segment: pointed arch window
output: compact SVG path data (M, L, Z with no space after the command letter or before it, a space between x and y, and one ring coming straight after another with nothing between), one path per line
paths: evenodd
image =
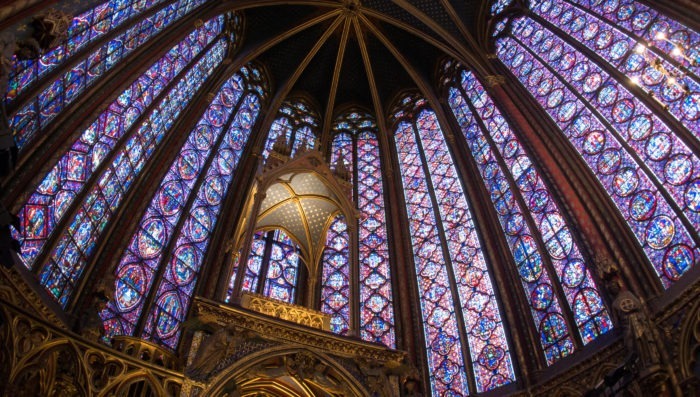
M133 51L171 24L204 2L203 0L179 0L165 6L159 6L157 1L145 7L142 2L107 2L74 18L66 41L35 60L22 60L14 59L14 67L11 73L6 100L11 103L28 88L37 85L45 86L41 92L25 100L19 109L14 110L10 116L10 125L14 132L17 146L20 150L54 119L64 108L77 98L94 82ZM80 50L118 27L130 24L122 33L116 35L88 54L81 55ZM72 62L68 70L53 80L49 80L49 72L68 61ZM140 14L150 14L147 18L140 18Z
M656 33L662 31L678 40L691 56L698 56L698 34L649 8L632 1L606 4L565 1L537 1L532 4L534 16L513 18L509 27L495 39L498 57L540 104L581 156L615 204L637 239L663 286L667 289L695 264L699 256L700 198L700 158L688 147L697 144L698 80L696 66L673 52L673 47L663 40L656 42ZM678 71L683 71L682 82L689 88L687 93L679 92L682 85L672 84L668 78ZM659 114L655 98L668 105L669 114ZM647 48L645 42L654 44Z
M291 149L290 156L294 156L302 146L309 147L314 147L319 128L319 119L318 113L304 98L292 98L285 101L279 109L277 118L273 121L263 153L263 158L266 159L279 136L282 135L286 137L286 141Z
M226 48L226 40L217 38L223 26L223 17L209 21L186 37L140 77L100 114L63 155L43 179L19 212L21 229L14 234L22 244L20 256L25 265L38 271L41 284L65 307L83 271L100 235L118 208L130 187L155 149L165 136L171 125L187 104L180 95L192 96L223 59ZM58 227L65 224L67 231L49 245ZM43 254L49 257L44 265L36 262ZM63 216L77 210L75 216L66 222ZM74 201L90 187L82 202ZM176 67L170 66L174 59Z
M376 125L373 118L365 112L351 110L340 115L333 124L333 136L331 152L331 164L337 167L342 162L354 187L353 192L355 202L360 213L358 225L358 267L359 287L356 291L359 295L359 332L363 340L381 343L391 348L395 347L394 315L392 285L382 177L381 172L382 167ZM353 277L349 260L348 241L345 219L337 219L330 225L323 261L323 272L321 302L322 311L333 315L334 332L344 334L348 331L351 321L351 281Z
M178 156L174 160L153 197L115 271L117 279L115 298L101 314L109 335L140 335L172 349L176 348L179 338L179 325L186 315L210 238L220 211L223 198L229 189L239 160L258 115L262 101L255 86L262 83L244 77L252 74L239 72L226 81L203 116L190 133Z
M480 83L470 71L458 65L448 91L448 101L460 127L494 205L517 266L521 281L526 293L547 362L551 363L572 353L575 339L579 334L583 344L587 344L612 327L611 320L573 235L555 200L519 140ZM570 323L578 330L578 335L572 335ZM569 311L574 318L569 320Z
M394 135L405 199L421 309L432 395L466 395L470 392L484 392L512 382L516 379L498 303L480 241L462 185L435 113L427 107L425 99L406 95L393 115L395 122Z

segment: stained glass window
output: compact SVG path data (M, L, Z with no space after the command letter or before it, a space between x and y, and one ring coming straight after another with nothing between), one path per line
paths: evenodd
M521 278L521 282L528 296L533 317L537 326L547 361L551 363L571 353L573 346L567 332L560 300L555 292L551 279L557 280L563 290L565 299L574 315L574 322L585 345L611 328L611 320L588 269L568 226L551 194L518 139L482 86L472 73L460 67L455 81L449 91L448 101L462 131L498 214L503 231L506 235ZM532 234L533 229L539 233L540 238ZM553 271L549 271L548 261ZM543 246L538 245L541 239Z
M498 56L543 107L588 165L616 205L642 247L664 287L669 287L694 265L700 252L694 238L700 226L700 167L700 160L685 143L690 139L697 139L698 85L697 69L684 56L698 57L698 34L634 1L607 3L554 0L532 2L534 16L513 19L510 34L499 36L496 42ZM670 37L687 50L682 57L663 37ZM653 109L659 105L656 100L668 106L668 117L657 114ZM683 127L672 127L667 118L675 118ZM590 57L591 49L599 55Z
M22 244L21 258L28 267L33 266L53 231L61 225L62 218L75 204L74 200L88 183L96 182L78 208L77 213L67 224L68 230L51 250L48 262L39 272L41 282L64 306L81 273L98 237L121 202L126 192L174 121L196 91L223 59L226 47L225 40L215 40L222 27L223 20L218 18L206 23L174 47L116 99L80 136L41 182L19 213L22 229L16 234ZM170 81L177 82L155 107L151 106ZM134 125L143 113L143 122L138 126Z
M359 317L360 335L363 340L381 343L389 347L395 347L394 314L386 220L385 213L379 144L376 134L377 128L372 117L365 113L351 110L337 118L333 126L334 135L331 156L331 164L336 167L340 160L349 172L351 182L357 177L354 187L355 202L361 214L358 225L359 258ZM349 264L346 257L341 260L329 234L327 244L329 257L324 257L324 281L321 286L332 301L321 305L331 312L330 308L341 302L347 303L347 299L333 299L344 295L343 291L349 290ZM337 233L335 223L328 233Z
M267 297L289 303L295 303L300 262L300 250L296 242L282 230L277 229L269 231L259 231L254 234L251 249L245 269L242 290L260 294ZM232 288L238 269L237 264L230 281L230 289Z
M414 258L431 383L433 395L467 395L469 390L466 360L471 360L477 392L487 391L516 380L500 312L487 266L463 188L434 112L425 106L425 100L406 96L394 116L395 120L394 138L399 159Z
M137 22L126 30L78 61L66 72L53 81L45 83L45 87L42 92L32 98L9 117L15 136L16 144L20 150L41 130L88 87L133 51L172 23L203 2L205 0L181 0L168 5L149 16ZM13 89L8 94L8 98L13 97L17 90ZM64 55L69 57L73 53Z
M144 322L142 336L171 348L175 347L179 338L179 323L183 320L188 308L206 248L220 209L220 203L227 190L260 109L260 98L239 72L225 83L191 133L167 172L153 197L116 269L117 285L114 299L102 313L108 336L119 334L134 335L144 310L150 310ZM146 307L146 297L154 293L153 307ZM176 241L170 252L163 251L174 237Z
M323 268L321 278L321 311L331 315L331 331L338 334L345 335L350 329L351 323L350 292L349 234L345 218L341 214L333 220L328 230L322 259Z
M294 156L303 145L309 148L315 147L315 141L319 128L319 117L317 112L303 99L299 99L295 98L286 100L279 109L277 118L274 121L269 132L267 141L263 153L263 159L267 157L275 142L280 135L284 135L289 146L292 150L290 156Z

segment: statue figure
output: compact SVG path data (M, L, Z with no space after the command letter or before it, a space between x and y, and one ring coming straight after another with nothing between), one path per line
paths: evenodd
M609 283L608 290L614 299L613 304L613 314L623 329L625 346L630 355L629 359L637 362L640 369L648 368L661 364L660 356L656 340L653 334L653 324L647 315L643 303L631 292L627 290L622 290L619 280L615 279Z
M211 335L202 342L192 362L185 371L187 376L196 380L203 380L208 378L216 368L219 363L231 354L232 354L238 344L240 339L236 327L230 325L228 326L221 326Z

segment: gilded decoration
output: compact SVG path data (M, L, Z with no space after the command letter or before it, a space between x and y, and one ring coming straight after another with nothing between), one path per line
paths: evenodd
M243 292L241 299L241 306L247 309L251 310L273 317L318 329L326 331L330 331L330 324L331 316L327 314L301 306L291 304L248 292Z

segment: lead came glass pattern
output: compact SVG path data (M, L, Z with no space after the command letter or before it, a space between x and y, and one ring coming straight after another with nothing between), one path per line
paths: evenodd
M510 172L529 213L542 237L546 250L573 314L584 344L588 343L611 328L612 324L608 313L572 236L551 195L531 163L519 142L484 89L471 72L461 70L461 91L457 88L450 89L448 100L468 143L488 189L494 192L492 181L495 177L502 178L506 172ZM522 211L513 212L500 208L496 200L497 211L511 246L522 229L529 237ZM551 284L539 282L530 292L531 309L540 312L545 311L552 301L554 294ZM466 103L467 97L486 128L507 170L500 165L497 157L483 131ZM529 271L534 275L543 271L541 260L537 266ZM520 273L523 281L530 281L526 275L521 266ZM541 341L546 347L546 338ZM547 334L541 329L541 334Z
M427 362L430 374L431 391L434 396L450 395L463 396L468 394L468 383L456 316L454 311L456 306L450 286L433 203L428 193L428 188L413 125L402 120L397 126L394 133L405 197L416 271L427 354Z
M291 99L285 101L278 111L278 116L273 122L263 152L263 158L267 159L268 155L277 139L279 135L284 135L289 148L292 149L290 156L294 156L301 147L305 145L308 149L315 147L316 133L319 127L319 117L317 112L303 99Z
M608 192L635 234L664 286L668 287L694 265L699 250L680 218L686 215L692 219L698 218L692 208L697 208L695 189L699 184L692 177L697 159L686 152L687 148L654 117L641 117L639 122L630 116L636 107L626 90L611 83L604 84L603 74L596 68L591 69L591 62L572 51L557 54L557 39L543 29L515 22L518 27L518 36L540 51L551 46L546 57L554 56L561 60L569 58L572 62L552 65L562 76L556 74L511 36L497 39L498 56L543 107L578 151ZM682 206L688 209L687 214L678 214L660 191L667 187L671 196ZM613 109L626 108L631 102L629 116L616 121ZM606 127L605 114L610 116L610 127ZM581 98L571 91L572 86L577 88ZM652 126L661 131L653 131Z
M571 83L571 87L599 114L603 121L610 124L609 134L626 143L632 156L640 159L672 196L696 230L700 225L700 213L691 210L696 208L697 204L685 196L687 186L700 183L700 161L682 141L655 115L635 97L597 65L537 23L530 19L515 20L513 35L517 35L527 29L529 33L520 41L534 52L541 63L550 66L566 53L568 60L574 64L573 68L557 71L560 76ZM554 106L556 98L551 97L550 106ZM556 90L549 95L559 95Z
M252 241L251 250L245 269L245 273L242 286L242 291L255 292L259 281L259 277L263 262L266 244L266 232L256 232ZM239 265L235 267L231 280L231 284L234 283Z
M200 187L195 200L173 248L164 275L157 290L155 304L151 309L145 328L143 338L155 341L172 349L176 347L180 332L179 326L188 310L198 278L200 268L205 256L212 232L220 212L222 199L226 196L243 150L260 109L259 98L253 94L248 94L243 100L223 141L218 148L216 154ZM230 101L224 106L235 106L243 83L241 75L237 74L222 87L221 97L223 101Z
M331 315L330 327L332 332L342 335L346 335L350 328L350 275L349 252L349 237L345 218L341 215L337 215L328 228L325 247L322 258L323 268L321 278L321 311Z
M374 131L362 131L357 138L357 205L362 214L359 223L359 265L360 287L360 329L362 339L381 343L395 349L394 316L389 251L381 169L381 161L378 141Z
M52 82L40 93L10 117L11 127L14 131L17 147L21 150L29 141L33 139L38 131L46 127L48 123L95 81L130 53L173 22L205 0L181 0L165 7L151 16L140 21L81 60L67 72ZM34 110L41 109L40 113Z
M297 246L294 242L287 234L280 230L275 230L273 235L267 274L263 292L264 296L289 303L295 303L295 294L297 282L299 262L299 250Z
M587 11L562 0L533 1L531 7L534 12L566 33L574 40L596 51L609 66L623 73L647 93L661 99L668 107L669 112L696 136L700 138L700 85L697 74L689 73L684 77L677 77L678 84L669 84L660 71L661 68L674 75L681 76L690 65L686 59L673 54L673 50L664 52L669 43L664 40L654 38L653 31L668 33L672 30L668 23L658 22L651 30L645 29L642 37L633 34L623 27L618 28ZM642 25L651 25L651 20L644 18L634 11L639 6L631 1L617 6L615 16L620 15L625 21L637 17ZM700 38L693 30L671 32L671 39L686 44L690 35L696 35L695 41L700 43ZM637 115L633 123L643 127L649 120L647 115ZM687 52L691 57L695 54L696 60L700 62L697 46ZM687 84L688 92L685 96L680 85ZM559 62L573 62L570 57ZM649 47L647 40L655 45Z
M417 130L422 144L429 176L433 186L451 260L462 310L478 393L515 381L515 377L499 309L470 209L455 167L436 117L434 113L426 110L419 115L416 121Z
M154 277L165 254L164 249L169 243L204 164L219 140L225 126L242 93L242 87L229 86L220 90L207 110L194 128L164 177L153 197L115 271L116 279L116 289L114 298L102 313L108 336L119 335L133 335L135 326L144 308L144 298L149 294L154 281ZM160 325L165 329L171 328L171 325ZM172 306L174 302L160 302ZM169 307L169 311L177 309ZM233 98L227 96L233 94Z
M165 88L216 36L220 31L223 21L218 18L207 23L201 28L193 32L173 48L142 75L99 115L95 121L86 129L39 184L19 213L21 228L17 236L22 244L21 257L27 267L31 267L54 229L92 174L120 143L126 133ZM198 88L198 84L188 84L186 92L193 92ZM218 50L210 50L213 57L223 49L224 44L220 43L217 47L223 47ZM206 75L200 74L197 82L201 83ZM201 65L214 65L212 61L204 61ZM200 35L200 30L206 33Z
M105 35L129 19L145 12L164 1L162 0L152 0L148 1L136 0L112 0L103 3L73 18L67 32L67 37L62 43L41 55L39 59L21 60L13 58L13 69L10 73L7 99L12 100L40 77L44 75L75 54L89 43Z

